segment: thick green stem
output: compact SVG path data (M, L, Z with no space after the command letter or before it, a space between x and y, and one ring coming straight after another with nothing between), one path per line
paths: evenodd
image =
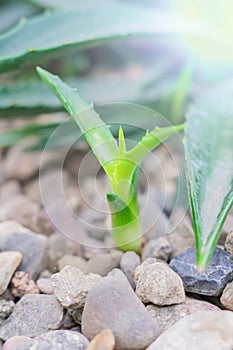
M111 212L112 224L112 233L116 246L125 251L132 250L136 252L140 252L141 247L142 243L142 226L136 192L136 188L134 186L134 192L132 195L131 199L127 204L119 195L112 193L108 193L107 196L108 201Z
M134 220L123 226L115 226L114 224L114 220L112 220L112 235L115 243L117 247L124 251L134 251L138 253L140 252L142 244L142 225L140 215L138 215L138 217L134 219Z

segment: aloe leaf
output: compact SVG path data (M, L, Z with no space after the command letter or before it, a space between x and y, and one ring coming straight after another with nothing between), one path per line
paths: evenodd
M153 131L149 132L146 133L146 134L141 140L134 148L127 152L127 157L133 161L134 162L138 164L142 161L145 156L154 149L167 139L172 136L181 131L184 129L184 124L179 124L181 125L177 125L160 128L156 127Z
M169 94L171 90L172 82L165 80L164 73L154 79L154 83L149 90L144 88L144 84L147 80L151 73L150 69L146 75L135 79L121 76L113 81L110 77L81 77L74 79L67 78L67 83L72 86L76 87L82 96L89 100L99 104L108 102L121 101L127 101L140 103L144 105L152 104L155 105ZM4 86L0 86L0 118L21 116L26 117L36 115L40 113L52 113L63 109L59 101L53 94L49 94L45 85L41 80L33 76L30 78L22 78Z
M65 1L49 0L28 0L28 2L41 8L46 9L50 9L56 11L66 10L67 8L71 9L69 8L76 9L81 7L79 6L86 6L85 2L81 2L76 0L67 0L64 2Z
M22 17L27 17L32 15L36 13L37 9L33 6L29 4L19 1L21 2L11 1L0 2L0 32L1 33L7 30L13 25Z
M184 114L186 107L188 99L188 95L192 84L193 70L193 69L192 65L188 64L186 64L184 68L181 71L177 79L176 86L173 93L172 92L171 101L172 101L171 106L171 122L175 124L180 122L180 120L184 118Z
M206 267L211 257L217 243L223 224L230 209L233 203L233 80L211 90L197 101L189 113L187 121L187 126L185 134L186 169L189 197L191 208L196 241L197 257L198 266L202 269Z
M113 161L118 157L119 150L115 139L110 131L108 126L106 125L95 111L92 105L83 100L79 95L76 89L73 89L63 82L56 76L46 71L39 67L37 67L37 71L41 78L55 94L79 127L83 135L86 139L100 163L108 174L112 170L110 164Z
M168 13L154 12L147 10L140 6L111 0L106 1L104 0L98 1L98 7L93 6L93 1L86 0L84 5L80 5L80 10L72 10L65 12L46 13L42 15L35 16L31 19L24 19L14 28L0 37L0 71L5 71L17 68L22 65L40 63L42 59L50 57L56 57L58 53L61 49L72 50L76 47L81 47L84 45L91 45L115 38L125 38L137 35L142 35L181 32L197 33L201 31L200 27Z
M0 147L7 147L15 145L22 141L29 138L29 139L36 138L36 139L41 138L48 138L51 133L57 125L57 123L41 124L36 123L34 124L30 124L17 129L14 128L0 133Z

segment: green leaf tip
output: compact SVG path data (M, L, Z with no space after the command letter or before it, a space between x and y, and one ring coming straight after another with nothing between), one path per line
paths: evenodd
M173 125L166 127L161 128L157 127L156 127L150 132L147 131L145 135L137 145L129 151L127 153L129 158L130 158L135 162L138 164L142 161L145 156L152 151L162 143L172 136L183 130L185 126L185 124L181 124L177 125Z
M120 156L123 156L125 154L126 150L126 146L124 134L123 128L120 125L118 137L119 147Z
M113 175L113 170L111 164L111 162L117 158L119 154L119 150L116 141L108 127L94 110L93 105L83 100L76 90L72 88L61 80L59 77L37 66L37 72L42 79L58 98L80 129L83 135L91 147L93 152L110 179Z

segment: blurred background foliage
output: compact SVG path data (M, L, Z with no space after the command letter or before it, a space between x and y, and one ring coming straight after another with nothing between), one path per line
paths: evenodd
M202 1L160 0L99 0L65 0L0 0L0 116L1 122L0 147L6 147L27 139L33 140L33 148L43 148L50 135L64 118L62 106L35 74L35 66L39 65L59 75L72 86L77 88L82 97L97 104L113 102L127 102L140 104L152 108L168 118L171 123L181 123L193 99L214 84L218 84L233 73L233 4L231 0ZM69 134L77 132L71 121L63 123L62 145L69 144ZM154 127L154 121L134 115L138 125L144 128ZM111 116L104 116L105 121L110 122L119 120L119 116L113 112ZM127 120L127 115L120 117L131 124L134 120ZM125 133L135 132L130 128ZM56 146L61 146L59 141Z

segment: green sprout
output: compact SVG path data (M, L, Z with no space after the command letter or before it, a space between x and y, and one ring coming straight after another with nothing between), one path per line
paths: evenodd
M142 161L144 157L168 138L180 131L184 129L184 124L160 128L156 127L152 132L147 132L137 145L129 150L127 150L123 130L120 126L119 131L118 144L108 127L95 111L92 104L89 104L82 99L76 91L63 82L56 76L37 66L37 71L42 79L55 94L79 127L82 133L108 177L111 187L111 193L107 193L107 199L110 209L112 221L112 233L115 245L124 251L134 250L133 251L139 252L142 244L142 235L143 231L140 216L137 194L137 181L139 169L139 165Z

